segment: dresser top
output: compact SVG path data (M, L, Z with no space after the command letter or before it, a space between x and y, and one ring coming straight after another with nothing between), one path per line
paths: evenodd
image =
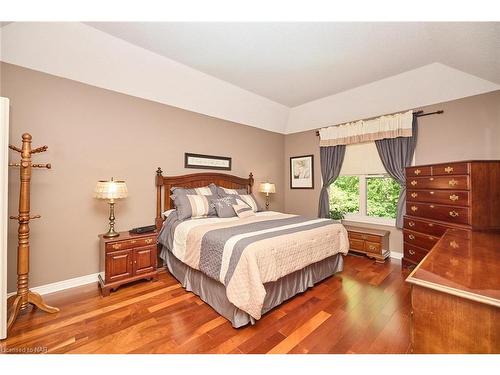
M465 238L456 230L448 230L430 252L407 278L410 283L425 287L464 298L500 307L500 232L471 232L470 238Z
M420 164L406 167L406 168L423 167L430 166L434 166L448 164L458 164L469 163L473 164L490 163L500 163L500 160L496 160L492 159L490 160L463 160L449 161L439 162L428 164Z

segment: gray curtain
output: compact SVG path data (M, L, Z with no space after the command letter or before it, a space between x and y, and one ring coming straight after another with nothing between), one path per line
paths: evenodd
M336 145L338 146L320 147L320 161L323 183L320 194L319 202L318 217L323 218L329 218L329 201L328 188L338 177L341 169L345 154L346 146L344 145Z
M397 206L396 228L403 228L403 216L406 212L405 201L406 203L406 190L405 167L410 166L414 153L417 141L418 131L417 117L414 114L412 125L412 137L401 137L389 139L376 140L375 142L379 155L384 166L389 175L397 181L400 185L400 193Z

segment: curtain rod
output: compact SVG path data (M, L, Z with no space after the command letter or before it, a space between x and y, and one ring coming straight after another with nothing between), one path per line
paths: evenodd
M423 112L425 111L421 110L413 113L414 116L419 117L424 117L429 115L440 114L444 113L444 110L439 110L432 112L425 113ZM382 116L375 116L377 117L366 118L368 119L364 119L361 121L365 121L377 118ZM316 130L316 135L318 136L320 135L319 130ZM388 116L386 115L381 115L384 116ZM355 121L359 121L361 120L357 120ZM398 113L400 112L395 112Z

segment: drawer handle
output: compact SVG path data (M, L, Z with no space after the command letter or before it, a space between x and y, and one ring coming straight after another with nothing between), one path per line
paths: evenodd
M415 236L411 234L409 234L408 237L410 240L414 240L415 238Z
M453 194L449 196L449 198L451 201L455 201L459 199L459 197L457 195Z
M415 255L415 251L411 249L409 249L409 254L411 255Z
M136 240L131 240L130 242L131 244L135 244L136 242Z
M428 206L432 209L436 207L433 205Z
M430 176L429 181L434 181L434 179L435 178L431 177Z
M149 239L145 239L145 243L148 244L149 244L153 241L150 237Z
M415 223L411 221L407 224L411 227L414 227L415 225Z
M422 172L421 171L420 169L416 169L415 171L414 169L414 173L417 175L418 175Z
M413 186L417 185L417 181L416 180L412 180L411 183L412 187Z
M433 227L435 225L432 223L428 223L428 224L429 227Z
M431 195L434 195L434 191L429 191L430 196Z
M458 217L459 215L459 213L455 211L450 211L449 214L451 217Z
M447 167L443 170L447 173L451 173L454 169L453 167L449 166Z
M121 248L121 244L113 244L112 247L114 249L120 249Z
M453 241L450 242L450 246L456 249L456 248L460 247L459 246L457 242L453 240Z
M369 245L369 250L376 250L375 246L371 245Z
M454 186L458 184L458 181L454 179L452 179L448 181L449 185L450 186Z
M411 195L412 198L416 198L418 195L419 194L415 192L414 191Z
M411 206L411 210L415 212L416 211L418 210L418 207L416 206Z

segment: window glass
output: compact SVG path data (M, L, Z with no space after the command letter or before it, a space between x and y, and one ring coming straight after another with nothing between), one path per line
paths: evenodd
M389 218L396 218L397 204L400 191L400 186L395 180L388 176L381 176L373 177L367 176L366 181L366 200L367 216Z
M359 184L360 180L359 176L340 176L330 187L329 198L330 196L330 210L333 211L348 213L358 213L360 205L359 192Z

